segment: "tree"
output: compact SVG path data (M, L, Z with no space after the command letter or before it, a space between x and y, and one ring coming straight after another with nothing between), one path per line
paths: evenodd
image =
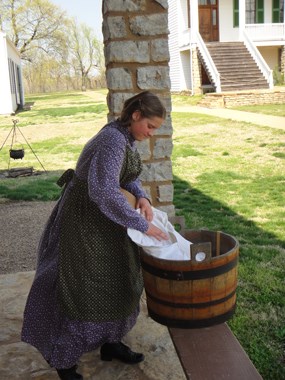
M102 44L96 37L92 29L84 23L78 24L74 18L70 24L69 44L70 50L70 63L75 73L79 72L81 76L82 84L81 83L82 90L86 90L87 83L87 79L91 76L97 75L100 73L102 66L102 56L103 58L102 49L103 51Z
M6 32L19 51L23 60L32 60L36 51L41 50L48 54L52 54L53 56L64 55L67 49L64 29L67 19L64 11L59 7L47 0L1 0L0 9L2 16L2 27Z
M48 0L0 0L0 25L14 43L21 55L23 62L23 71L27 92L45 92L73 88L86 90L87 84L93 89L94 81L105 84L104 64L103 45L96 37L92 29L84 24L79 24L73 19L68 18L65 12Z

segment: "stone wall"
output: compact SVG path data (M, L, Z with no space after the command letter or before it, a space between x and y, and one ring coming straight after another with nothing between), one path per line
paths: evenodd
M281 70L281 74L284 82L285 80L285 46L282 46L281 51L281 64L280 62Z
M202 94L202 90L201 86L202 82L202 68L201 63L198 57L198 51L196 47L192 49L192 55L191 53L192 59L192 68L193 82L192 86L193 90L193 94L197 95Z
M107 99L109 110L108 120L112 120L118 116L126 99L144 90L149 90L158 95L165 105L167 110L167 117L165 123L150 140L139 143L139 149L144 164L144 168L141 177L143 185L151 199L154 206L165 211L170 215L174 215L172 175L172 167L170 158L172 151L172 125L170 116L171 108L170 90L168 36L168 0L103 0L103 31L107 86L109 91Z
M246 105L274 104L285 104L285 88L283 87L277 88L279 87L275 87L274 90L261 90L247 91L235 92L213 93L206 94L198 105L211 108L229 108L241 106Z

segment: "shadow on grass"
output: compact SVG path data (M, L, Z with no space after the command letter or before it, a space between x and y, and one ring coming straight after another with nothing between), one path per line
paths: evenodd
M174 175L173 183L174 187L174 202L177 214L184 215L188 228L207 228L215 230L221 230L235 236L239 240L240 244L244 244L251 243L265 245L265 244L278 245L285 248L285 240L278 239L275 235L265 231L260 228L252 221L248 220L234 212L231 208L208 196L191 186L185 181Z
M285 338L284 321L285 313L284 280L285 276L284 257L285 240L277 238L274 234L264 230L251 221L238 214L226 205L204 194L175 175L173 180L174 190L174 203L177 215L184 215L187 228L192 229L207 229L215 231L222 231L233 236L240 242L240 254L238 268L237 308L234 316L228 323L255 365L265 379L285 379L284 356L284 348Z

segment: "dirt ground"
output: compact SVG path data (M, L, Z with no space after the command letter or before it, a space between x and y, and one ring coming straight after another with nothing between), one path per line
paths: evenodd
M29 271L34 270L36 266L37 246L44 227L50 214L56 202L5 202L0 204L0 274L14 273L24 271Z

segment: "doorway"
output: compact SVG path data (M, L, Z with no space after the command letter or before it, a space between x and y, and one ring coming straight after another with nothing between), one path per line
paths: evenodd
M199 8L199 31L202 37L205 42L219 41L219 30L218 7L218 0L198 0Z

